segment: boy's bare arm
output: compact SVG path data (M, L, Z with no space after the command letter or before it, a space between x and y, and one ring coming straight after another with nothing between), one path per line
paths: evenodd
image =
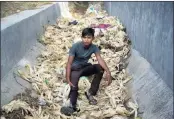
M69 55L67 64L66 69L66 79L69 84L74 87L74 86L70 81L70 77L71 69L71 65L74 59L74 56L70 56Z
M107 73L110 73L109 69L105 62L100 55L100 53L96 53L95 55L99 63L102 67Z
M103 59L100 55L100 53L95 53L95 55L98 61L102 68L106 71L107 75L108 85L110 84L112 80L111 79L111 74L109 69L107 65Z

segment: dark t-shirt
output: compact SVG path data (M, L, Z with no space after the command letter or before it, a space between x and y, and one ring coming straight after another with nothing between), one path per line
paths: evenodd
M74 56L74 59L72 65L73 66L80 64L84 64L87 63L93 53L101 52L100 51L99 49L96 45L92 44L91 45L88 49L85 49L83 44L81 40L80 42L78 42L72 45L72 47L70 49L69 54L70 56Z

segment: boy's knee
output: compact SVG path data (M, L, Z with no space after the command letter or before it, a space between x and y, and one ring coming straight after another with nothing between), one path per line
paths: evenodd
M104 73L104 70L100 64L95 64L98 71L100 71L100 73Z

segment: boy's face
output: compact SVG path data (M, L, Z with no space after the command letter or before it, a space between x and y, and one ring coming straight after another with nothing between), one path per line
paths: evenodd
M92 42L94 38L93 36L84 36L86 37L82 37L82 41L85 46L90 46L88 45L92 44Z

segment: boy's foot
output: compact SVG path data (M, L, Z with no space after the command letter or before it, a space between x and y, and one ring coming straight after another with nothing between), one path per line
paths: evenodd
M66 115L67 116L71 116L74 112L78 111L77 112L81 111L76 108L74 108L70 106L68 107L62 107L60 111L61 111L61 113Z
M95 99L94 98L88 91L86 92L85 93L85 94L87 98L88 99L90 104L92 105L96 105L97 104L97 100Z

